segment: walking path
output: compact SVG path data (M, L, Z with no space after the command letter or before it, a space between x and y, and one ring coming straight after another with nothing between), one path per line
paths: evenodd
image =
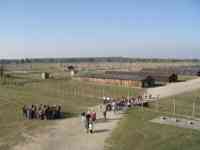
M80 122L80 118L74 118L62 120L57 122L56 126L46 129L48 131L44 133L46 134L38 134L36 137L32 137L28 144L20 144L13 148L13 150L103 150L104 148L104 144L105 140L110 134L113 128L115 128L117 124L121 117L121 114L113 114L113 112L109 112L108 115L109 120L105 122L102 118L101 120L102 113L101 115L99 111L96 115L101 117L96 119L98 119L98 121L95 125L95 132L92 134L87 134L84 129L81 125Z

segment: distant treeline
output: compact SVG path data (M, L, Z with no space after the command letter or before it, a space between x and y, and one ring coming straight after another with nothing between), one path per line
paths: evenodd
M144 62L150 62L154 63L159 62L195 62L200 62L200 59L169 59L151 58L136 58L118 57L91 57L89 58L34 58L16 59L0 59L0 64L17 64L34 63L98 63L102 62L106 63L106 62L110 63L111 62L116 63L114 62L125 63Z

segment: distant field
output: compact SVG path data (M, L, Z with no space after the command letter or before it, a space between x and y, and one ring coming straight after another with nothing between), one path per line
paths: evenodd
M107 140L108 145L107 150L178 150L199 150L200 144L200 132L196 130L187 129L179 128L173 126L167 125L162 125L149 122L151 120L157 117L162 116L174 116L174 110L173 99L175 99L176 107L176 112L175 116L186 118L192 118L193 102L195 102L195 110L194 117L200 118L200 90L192 92L183 94L175 97L166 98L161 100L157 103L151 104L149 108L145 108L142 112L141 108L134 108L128 111L126 117L122 120L118 126L114 131L111 138Z
M111 70L118 70L135 71L139 70L143 68L149 68L168 67L188 66L193 66L200 65L198 62L178 62L174 63L169 61L170 62L137 62L129 63L111 62L91 63L47 63L31 63L19 64L15 64L5 65L6 69L13 71L14 70L24 70L41 72L42 71L54 72L63 71L64 67L71 65L75 66L79 71L88 72L100 71Z
M36 120L32 121L27 121L22 118L22 114L21 110L23 105L25 104L29 105L34 104L47 104L51 105L56 104L61 104L62 108L66 115L66 117L70 117L78 115L81 111L85 110L89 107L101 103L100 97L105 96L121 97L122 95L127 96L128 93L133 96L138 94L141 90L135 89L121 88L121 87L97 85L88 83L75 81L68 78L41 80L39 74L32 73L34 74L14 74L14 77L6 79L0 86L0 145L0 149L4 150L8 150L11 146L22 140L25 140L24 134L28 134L33 132L37 129L42 128L45 126L54 124L56 121L40 121Z

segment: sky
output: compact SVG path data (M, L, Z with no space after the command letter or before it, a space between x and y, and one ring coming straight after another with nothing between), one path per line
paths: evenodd
M152 58L200 58L200 0L0 0L0 58L33 58L56 57L105 57L114 56Z

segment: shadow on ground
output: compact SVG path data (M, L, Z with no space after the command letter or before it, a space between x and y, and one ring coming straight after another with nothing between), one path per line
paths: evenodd
M77 114L75 113L65 112L61 112L61 116L59 118L53 119L49 119L52 120L59 120L66 119L70 118L77 117Z
M96 120L96 123L107 123L117 120L115 121L121 120L121 118L109 119L109 118L106 120L105 121L102 117L101 119Z
M95 130L94 133L102 133L110 131L111 130L105 129L101 129L103 130Z

